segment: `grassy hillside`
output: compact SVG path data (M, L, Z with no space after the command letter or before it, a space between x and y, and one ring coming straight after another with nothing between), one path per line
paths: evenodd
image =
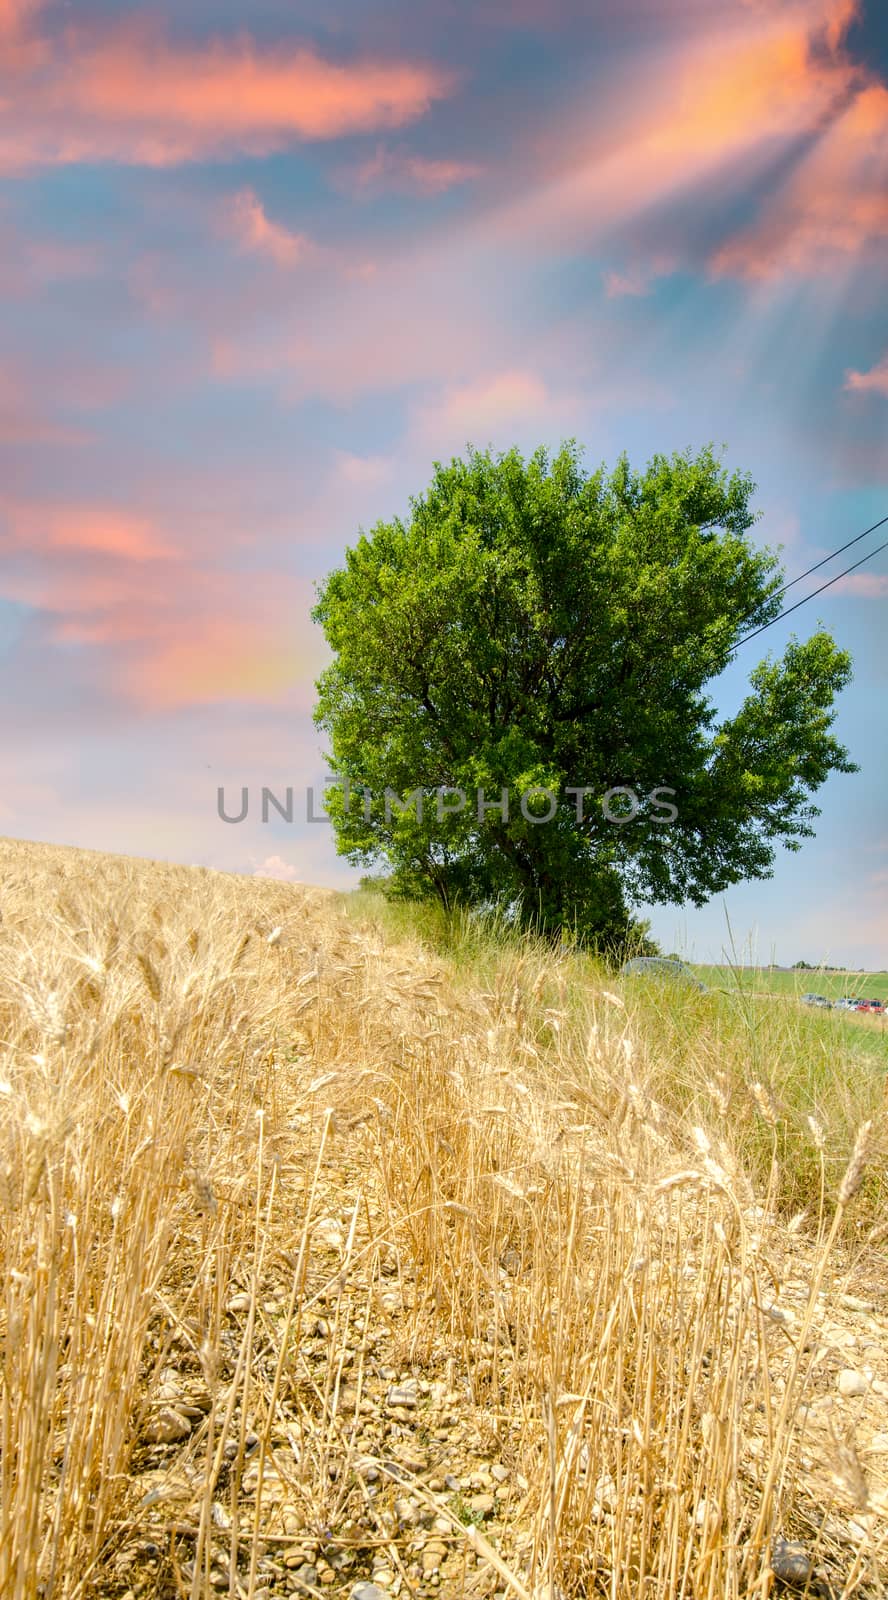
M382 903L190 869L0 841L0 1180L2 1408L0 1419L0 1594L30 1597L343 1594L370 1580L389 1595L741 1597L808 1563L834 1593L884 1595L888 1512L884 1040L745 992L703 995L664 984L614 981L587 958Z

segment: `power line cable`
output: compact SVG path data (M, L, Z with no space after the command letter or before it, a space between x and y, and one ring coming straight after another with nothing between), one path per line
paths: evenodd
M888 548L888 540L881 545L869 552L858 561L832 578L798 602L782 611L777 617L744 635L738 640L731 655L735 653L741 644L747 642L772 627L831 587L843 578L848 575L880 553ZM832 558L827 556L826 561ZM888 516L883 521L888 521ZM875 527L883 525L879 523ZM787 584L786 588L792 586ZM840 553L836 551L834 555Z
M776 597L784 594L792 587L821 568L833 559L853 546L888 522L888 513L884 517L842 546L830 553L804 572L785 584L775 592Z

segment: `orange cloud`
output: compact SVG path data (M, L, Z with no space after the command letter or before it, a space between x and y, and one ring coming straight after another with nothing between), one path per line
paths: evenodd
M281 267L295 266L311 248L311 241L304 235L293 232L269 219L258 196L249 187L234 195L226 208L225 221L229 230L242 249L268 258Z
M249 39L177 46L144 25L124 25L105 35L72 29L59 48L44 39L39 71L28 72L29 58L5 92L0 113L0 170L18 170L34 165L102 161L162 166L239 152L263 156L303 140L315 140L405 125L453 89L453 75L433 66L402 61L365 60L347 63L329 62L309 48L258 49Z
M808 140L828 152L796 192L790 175L749 232L713 255L713 272L753 275L762 253L778 259L780 268L813 263L822 234L840 229L837 191L849 181L850 238L857 242L880 219L886 141L880 111L883 90L847 55L843 40L857 8L847 0L751 0L750 4L714 11L711 25L645 64L634 58L631 80L615 79L547 130L529 155L522 182L488 222L498 244L550 249L605 236L654 214L662 217L669 202L717 186L730 193L758 183L779 157ZM820 219L815 184L819 178L829 183L828 216ZM608 284L613 294L636 286L620 274ZM795 239L798 249L786 251L787 239Z
M873 368L864 372L852 370L846 374L844 386L845 390L872 392L888 396L888 351Z
M852 95L756 222L717 252L712 262L713 272L762 279L788 272L814 274L830 271L888 237L888 87L872 82Z

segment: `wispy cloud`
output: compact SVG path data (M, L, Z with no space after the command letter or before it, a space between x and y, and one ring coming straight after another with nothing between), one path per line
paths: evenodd
M223 210L223 225L241 249L268 258L281 268L291 267L302 261L312 248L312 242L306 235L294 232L269 218L260 199L252 189L246 187L230 198Z
M872 368L865 371L849 370L846 375L844 386L845 390L869 392L888 396L888 351Z
M606 271L603 275L603 284L607 298L646 297L652 292L656 280L674 272L680 263L675 255L660 252L653 254L645 261L636 261L622 270L616 269Z
M482 174L483 168L478 162L453 159L428 157L379 145L373 155L358 164L341 170L338 176L339 185L358 195L371 195L386 190L432 195L442 193L458 185L472 181Z

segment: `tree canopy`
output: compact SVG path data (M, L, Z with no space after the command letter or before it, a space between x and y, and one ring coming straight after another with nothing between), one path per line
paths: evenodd
M751 541L753 483L746 474L727 471L711 450L656 457L639 473L622 456L612 470L583 471L578 445L570 441L556 455L480 452L436 466L429 490L410 501L410 518L377 523L319 588L315 612L335 657L319 679L315 721L328 734L335 785L326 796L340 852L361 865L386 865L396 893L438 896L445 904L507 902L548 929L568 925L582 938L614 943L627 935L630 903L701 903L741 879L770 877L778 843L797 850L819 812L812 799L831 771L857 770L831 731L836 693L850 680L851 660L823 629L752 668L747 696L734 716L720 719L705 687L725 669L741 636L779 615L782 575L777 555Z

